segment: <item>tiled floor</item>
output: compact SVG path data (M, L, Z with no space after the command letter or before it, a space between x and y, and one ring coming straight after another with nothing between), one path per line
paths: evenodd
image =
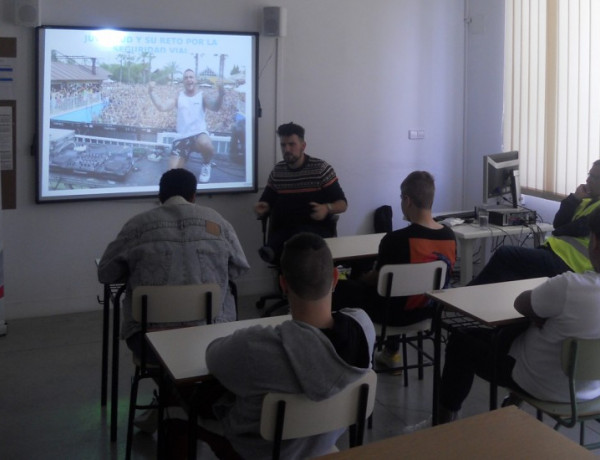
M96 312L11 321L8 326L8 334L0 339L0 459L124 459L126 429L126 415L132 366L130 354L125 346L121 347L118 439L114 444L109 441L109 410L100 408L100 377L102 316L100 311ZM422 381L417 380L416 372L411 372L409 386L404 388L402 377L379 374L378 386L373 428L366 433L366 442L408 432L428 419L431 409L431 367ZM478 380L463 409L463 417L487 411L487 385ZM140 433L135 433L133 459L155 459L155 437ZM253 299L245 298L241 300L240 316L245 318L257 315ZM214 458L209 450L199 445L199 458ZM563 430L570 438L577 440L577 430ZM150 400L151 386L143 388L144 398ZM342 438L339 448L347 448L346 439Z

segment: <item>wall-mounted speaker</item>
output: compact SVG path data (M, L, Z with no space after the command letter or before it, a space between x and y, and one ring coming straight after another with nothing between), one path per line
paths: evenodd
M263 35L277 37L282 37L286 35L286 9L281 7L263 7Z
M16 25L28 27L35 27L40 25L40 4L39 0L14 0L14 21Z

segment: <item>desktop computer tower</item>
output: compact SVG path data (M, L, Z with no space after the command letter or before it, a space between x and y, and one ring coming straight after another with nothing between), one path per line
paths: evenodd
M494 225L501 226L522 225L535 224L537 220L537 216L536 211L520 207L516 208L510 207L496 207L492 208L488 208L489 214L489 223Z

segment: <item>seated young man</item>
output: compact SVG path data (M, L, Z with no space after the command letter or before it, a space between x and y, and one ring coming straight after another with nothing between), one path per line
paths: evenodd
M600 207L600 160L596 160L590 170L585 184L580 184L575 191L561 201L560 207L553 221L554 231L544 244L536 248L506 245L497 249L477 277L470 281L468 285L476 285L547 276L552 277L567 271L582 273L593 268L588 257L587 248L589 244L589 217L594 210Z
M524 327L500 331L495 361L491 343L492 330L468 329L451 334L447 345L440 397L440 423L455 420L463 402L469 394L475 374L488 380L495 366L499 385L511 388L519 388L537 398L551 401L564 402L569 400L568 380L562 371L560 358L563 339L571 337L595 339L600 337L600 253L600 210L595 210L589 217L590 233L589 257L594 270L583 273L566 272L551 278L535 289L523 292L514 301L514 308L531 321ZM590 400L600 395L600 381L579 382L577 393L578 400Z
M381 322L383 313L383 298L377 294L377 284L380 267L389 264L420 263L440 259L445 260L449 265L448 270L452 269L456 260L456 243L454 233L450 228L440 224L433 219L432 208L435 192L435 184L432 175L425 171L414 171L405 178L400 187L401 193L401 209L405 218L411 225L387 234L380 242L375 268L358 279L339 281L333 296L334 309L357 306L365 309L374 321ZM427 300L421 295L407 298L398 298L388 318L388 324L399 326L418 322L432 315L431 309L426 307ZM384 351L376 356L377 362L387 367L394 368L400 365L401 360L398 340L388 340Z
M314 400L323 400L336 394L369 371L375 336L373 324L363 310L347 309L331 313L331 294L339 276L334 266L329 248L319 235L308 233L299 233L286 242L282 256L280 282L283 292L287 294L293 319L275 327L257 326L238 331L230 336L215 340L206 350L206 362L211 373L226 390L212 407L212 414L202 411L204 416L214 415L221 423L226 439L233 449L217 450L214 445L215 436L201 429L200 439L207 440L219 458L245 458L249 459L270 458L273 444L262 439L259 433L261 409L264 396L269 392L278 392L304 394ZM291 459L311 458L328 452L343 432L338 431L306 438L284 441L281 453L282 458Z

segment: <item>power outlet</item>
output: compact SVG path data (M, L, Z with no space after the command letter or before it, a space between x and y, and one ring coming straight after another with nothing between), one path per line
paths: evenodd
M420 140L425 138L425 135L424 130L409 130L408 134L408 138L412 140Z

